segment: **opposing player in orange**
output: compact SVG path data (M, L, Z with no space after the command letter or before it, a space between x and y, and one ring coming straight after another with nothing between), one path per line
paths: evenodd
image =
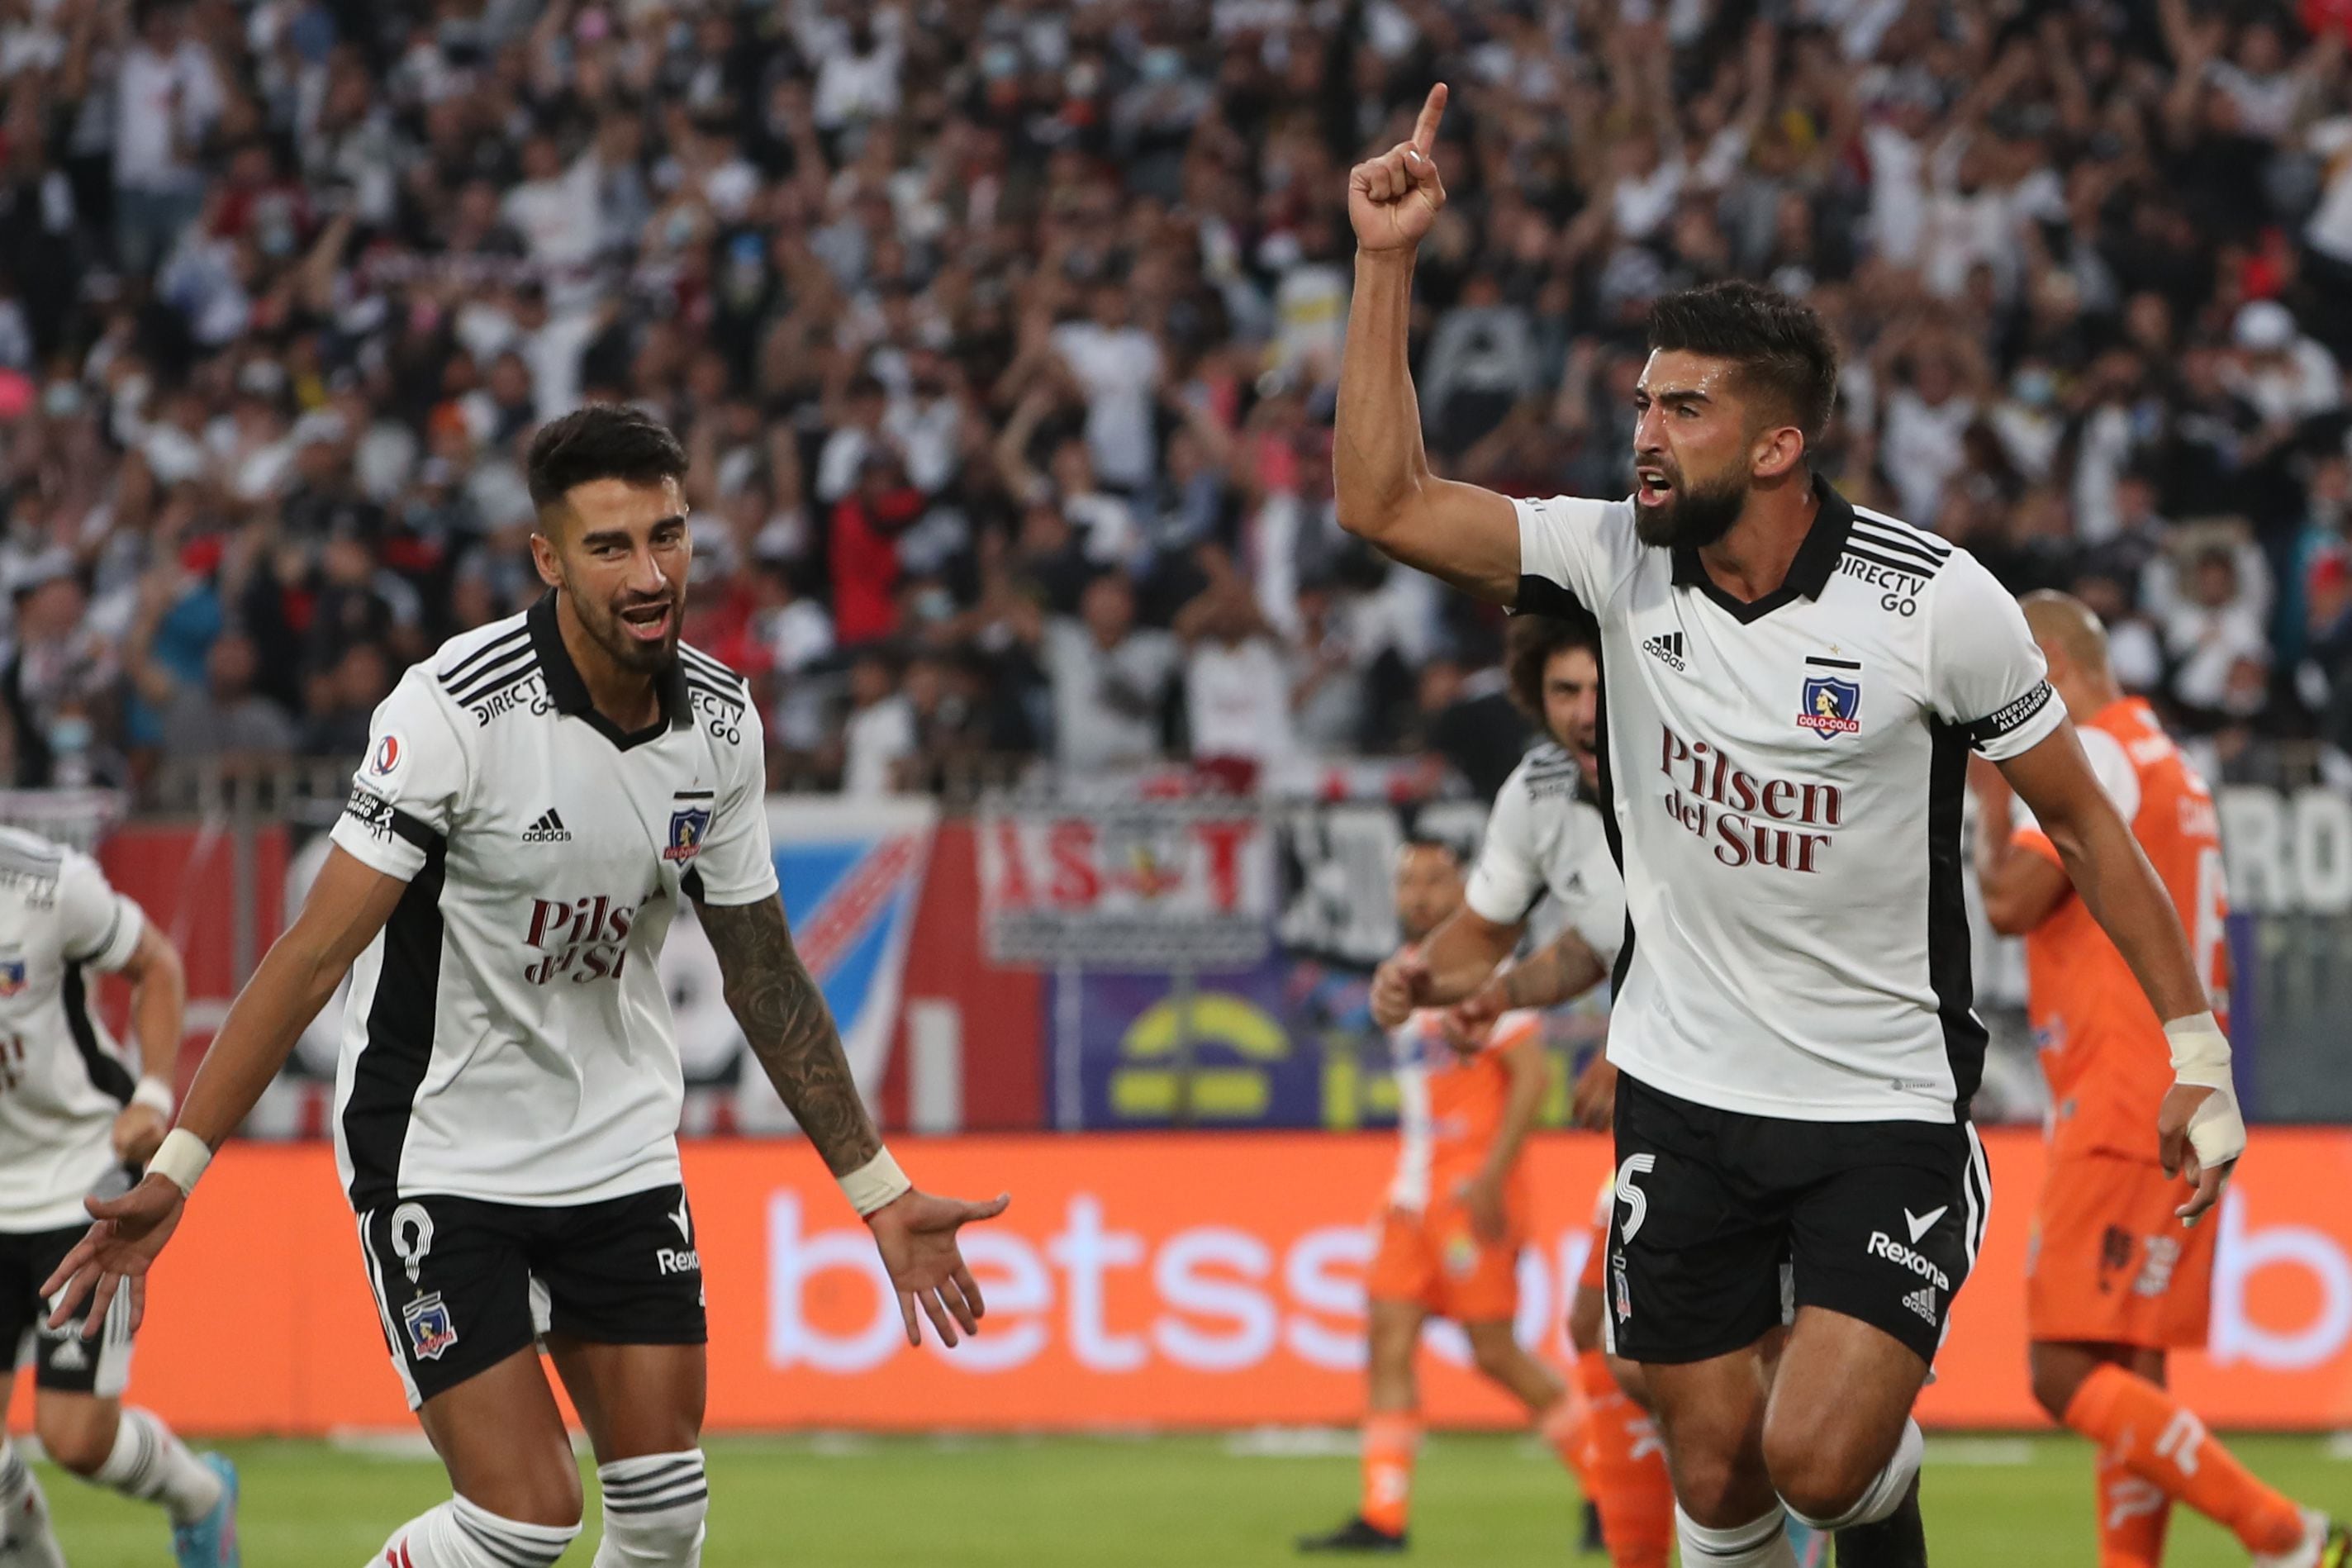
M2161 1560L2171 1503L2179 1500L2231 1529L2260 1568L2337 1568L2348 1556L2345 1531L2256 1479L2165 1386L2168 1352L2203 1347L2207 1335L2217 1226L2185 1226L2179 1217L2191 1185L2150 1159L2146 1131L2173 1080L2166 1033L2117 951L2074 890L2050 840L2018 809L1996 769L1979 767L1977 860L1988 917L1996 931L2026 938L2030 1016L2054 1103L2049 1164L2028 1263L2029 1352L2034 1395L2050 1415L2096 1443L2099 1568L2154 1568ZM2026 617L2097 775L2172 896L2220 1016L2226 1021L2225 887L2214 804L2207 786L2161 729L2148 704L2120 690L2099 621L2078 599L2045 592L2024 599Z
M1572 1469L1577 1438L1566 1388L1551 1369L1516 1342L1517 1262L1527 1234L1529 1194L1517 1155L1544 1097L1549 1073L1536 1013L1512 1012L1473 1034L1464 1034L1444 1010L1427 1007L1391 1032L1401 1105L1402 1152L1369 1281L1369 1402L1363 1440L1362 1494L1358 1514L1329 1534L1301 1538L1298 1548L1309 1552L1399 1552L1406 1546L1412 1469L1420 1436L1415 1358L1422 1327L1432 1315L1452 1319L1465 1330L1478 1370L1518 1399ZM1423 940L1461 902L1465 887L1462 861L1451 845L1417 839L1400 851L1394 874L1397 918L1408 942Z

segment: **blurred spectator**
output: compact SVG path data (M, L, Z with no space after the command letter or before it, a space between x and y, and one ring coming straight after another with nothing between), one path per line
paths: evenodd
M161 752L171 762L215 759L235 767L250 768L295 752L297 737L292 721L278 704L254 690L260 663L253 639L239 630L225 630L210 642L200 680L180 678L153 654L153 639L170 592L169 579L153 578L142 589L142 601L124 651L128 672L139 694L159 712Z
M845 765L844 686L859 685L860 778L960 791L1041 758L1081 770L1171 760L1423 750L1482 788L1518 740L1486 703L1493 629L1433 581L1371 558L1332 526L1329 446L1351 273L1346 169L1403 135L1430 79L1456 84L1439 153L1454 197L1419 258L1411 353L1430 447L1444 472L1513 493L1625 494L1642 315L1658 291L1738 272L1807 295L1846 353L1839 407L1816 456L1847 495L1969 542L2011 589L2078 584L2109 620L2125 678L2200 725L2341 738L2352 684L2339 609L2352 333L2352 82L2340 6L1864 5L1614 6L1584 0L1303 7L1279 0L1057 8L1024 0L740 7L668 0L346 4L18 0L0 6L0 583L11 777L110 776L165 746L172 714L197 699L328 753L352 742L364 693L445 636L515 612L539 595L520 455L536 424L588 398L635 401L675 426L691 450L692 635L754 677L782 778Z
M890 792L899 767L916 755L916 711L908 697L896 689L898 673L891 659L877 649L859 653L851 664L849 679L850 709L842 727L841 789L845 795L872 796Z
M1079 775L1145 763L1164 754L1165 719L1180 657L1179 644L1170 634L1137 626L1134 589L1121 573L1107 571L1097 575L1083 591L1078 619L1056 617L1044 626L1043 662L1051 685L1055 761L1066 771Z

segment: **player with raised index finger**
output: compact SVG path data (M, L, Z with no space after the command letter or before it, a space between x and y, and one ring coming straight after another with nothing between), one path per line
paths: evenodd
M1810 460L1835 399L1837 352L1820 317L1800 302L1748 283L1719 284L1659 300L1634 402L1635 492L1626 499L1519 500L1436 477L1426 461L1406 353L1413 256L1445 200L1433 153L1446 90L1437 88L1409 141L1351 171L1349 203L1360 249L1337 414L1335 482L1339 521L1396 559L1523 612L1580 602L1602 627L1604 811L1623 868L1629 920L1610 1033L1619 1172L1608 1261L1608 1332L1615 1352L1640 1363L1668 1446L1686 1565L1788 1565L1785 1515L1835 1532L1847 1568L1926 1562L1916 1490L1922 1442L1911 1411L1982 1235L1990 1187L1968 1110L1980 1075L1986 1032L1974 1012L1962 893L1961 810L1971 751L2000 765L2166 1024L2176 1077L2153 1132L2166 1162L2195 1176L2184 1219L2209 1209L2245 1142L2229 1059L2170 900L2091 771L2014 602L1965 550L1843 500ZM1756 1346L1782 1322L1785 1263L1796 1309L1776 1374L1765 1380Z
M740 677L678 640L692 546L682 489L687 456L672 433L635 409L586 406L541 428L530 451L534 557L548 591L527 613L460 636L407 674L374 715L369 754L306 905L232 1006L144 1183L121 1199L89 1205L99 1221L50 1279L60 1323L94 1292L93 1329L126 1285L132 1305L213 1150L236 1129L347 969L352 976L335 1100L335 1145L394 1367L449 1475L456 1496L396 1530L375 1561L409 1568L546 1568L582 1529L580 1479L539 1348L551 1356L594 1447L605 1521L597 1568L698 1563L709 1496L699 1443L706 1381L703 1274L676 1142L683 1080L656 959L669 926L690 900L716 952L729 1004L758 1059L874 1235L914 1341L919 1307L947 1344L975 1330L983 1304L955 1243L958 1226L1003 1210L918 1193L885 1151L860 1100L821 993L793 949L770 851L760 717Z

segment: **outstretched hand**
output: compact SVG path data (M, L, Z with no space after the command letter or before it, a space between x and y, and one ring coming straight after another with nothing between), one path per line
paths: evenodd
M150 1174L130 1192L112 1199L86 1198L85 1206L97 1221L41 1287L41 1295L55 1303L46 1323L52 1331L66 1325L86 1300L90 1304L81 1335L89 1340L100 1334L117 1293L127 1286L131 1302L130 1330L134 1333L143 1320L145 1274L175 1229L186 1200L180 1187L163 1174Z
M911 1189L866 1217L898 1297L909 1345L921 1342L918 1305L947 1347L959 1343L958 1325L965 1334L977 1334L985 1310L980 1289L960 1253L956 1235L963 1224L989 1220L1003 1213L1010 1202L1007 1193L983 1204L940 1197Z
M1434 143L1449 92L1444 83L1433 86L1416 121L1412 138L1378 157L1358 164L1350 171L1348 197L1349 217L1360 248L1366 251L1411 250L1428 234L1447 196L1433 159Z

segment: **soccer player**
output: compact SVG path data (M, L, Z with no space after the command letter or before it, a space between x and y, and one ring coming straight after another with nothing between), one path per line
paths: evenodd
M1551 1006L1578 995L1607 974L1625 929L1622 886L1597 808L1598 626L1581 611L1568 616L1521 616L1508 628L1506 661L1512 698L1546 732L1498 792L1465 896L1423 941L1412 941L1377 972L1371 1002L1375 1023L1395 1029L1413 1012L1416 995L1439 1005L1476 994L1460 1020L1473 1028L1486 1027L1515 1008ZM1672 1496L1658 1437L1647 1413L1621 1389L1620 1379L1638 1377L1628 1366L1612 1369L1599 1334L1599 1258L1605 1251L1605 1210L1595 1237L1590 1281L1570 1314L1570 1334L1578 1352L1571 1430L1565 1437L1588 1500L1599 1517L1601 1542L1619 1568L1662 1568L1673 1542ZM1598 1056L1576 1086L1577 1120L1589 1127L1607 1125L1615 1072ZM1496 971L1523 938L1529 914L1549 895L1562 922L1555 938L1523 963Z
M145 1163L163 1139L172 1108L173 1070L183 1029L184 984L179 955L132 901L113 890L90 858L17 830L0 828L0 1344L16 1348L50 1311L40 1284L83 1236L86 1195L124 1184L127 1167ZM76 1316L34 1333L34 1426L48 1457L80 1478L165 1509L172 1522L175 1561L184 1568L236 1563L236 1472L221 1455L196 1456L152 1412L123 1406L135 1328L126 1301L105 1315ZM38 1482L0 1431L0 1568L60 1568L64 1561ZM120 973L130 981L142 1075L134 1081L89 997L91 973ZM0 1373L0 1409L11 1394L14 1371Z
M2096 1502L2101 1568L2155 1568L2161 1560L2172 1500L2179 1499L2232 1530L2258 1564L2296 1561L2316 1518L2253 1477L2164 1386L2168 1351L2205 1345L2215 1256L2214 1227L2181 1228L2171 1216L2187 1194L2149 1155L2144 1133L2169 1084L2162 1029L2116 948L2075 894L2051 839L2027 816L2016 814L1999 773L1979 769L1979 870L1988 919L1997 931L2025 936L2030 1012L2056 1110L2029 1273L2029 1356L2035 1396L2051 1416L2099 1446ZM2226 1000L2225 884L2216 812L2208 788L2141 700L2125 696L2112 671L2104 628L2080 600L2046 592L2024 599L2024 613L2094 771L2165 883L2192 944L2218 1015Z
M1973 558L1933 535L1850 505L1811 466L1836 390L1836 348L1814 311L1756 285L1719 284L1657 300L1634 405L1634 494L1623 500L1517 500L1433 475L1423 454L1406 353L1413 256L1444 201L1433 152L1446 91L1433 88L1410 140L1350 172L1349 201L1359 249L1337 416L1334 480L1339 521L1396 559L1523 612L1583 603L1602 630L1602 785L1624 876L1631 929L1612 1016L1618 1177L1608 1260L1608 1331L1616 1352L1640 1363L1667 1447L1686 1565L1788 1565L1785 1513L1835 1532L1847 1568L1925 1562L1916 1484L1923 1441L1910 1414L1980 1237L1990 1187L1967 1111L1980 1075L1985 1030L1972 1010L1959 836L1969 751L2000 763L2166 1024L2176 1074L2154 1130L2164 1163L2193 1177L2184 1218L2209 1209L2245 1141L2221 1033L2168 897L2089 768L2015 604ZM1775 1374L1764 1376L1758 1345L1782 1322L1784 1278L1795 1312Z
M544 1346L582 1417L596 1456L605 1520L597 1568L698 1563L709 1496L699 1441L706 1377L702 1270L676 1144L682 1078L656 960L667 929L691 901L718 957L729 1005L762 1067L873 1234L914 1343L919 1310L948 1345L975 1330L983 1304L956 1245L957 1227L1003 1210L916 1192L877 1137L818 988L795 953L780 901L766 828L761 719L741 678L678 640L690 555L682 448L671 432L628 407L590 405L541 428L528 456L535 563L550 591L527 613L460 636L406 674L375 715L368 756L307 903L234 1004L143 1183L121 1199L89 1204L98 1221L51 1279L59 1325L93 1292L99 1315L127 1289L134 1326L148 1270L215 1148L234 1131L347 968L352 978L335 1101L336 1150L394 1367L449 1475L456 1496L394 1531L379 1559L404 1568L545 1568L580 1531L583 1502L567 1435L535 1347Z
M1528 1192L1518 1155L1543 1097L1549 1075L1538 1015L1515 1012L1465 1035L1443 1010L1425 1008L1390 1031L1400 1097L1401 1154L1369 1280L1369 1409L1363 1436L1361 1501L1357 1515L1335 1531L1298 1542L1306 1552L1397 1552L1406 1546L1412 1475L1420 1433L1414 1361L1423 1324L1434 1314L1462 1325L1479 1371L1524 1404L1535 1422L1573 1468L1572 1404L1557 1375L1515 1340L1517 1259L1527 1234ZM1424 838L1400 850L1394 878L1396 917L1408 941L1423 940L1463 902L1465 877L1453 847Z

